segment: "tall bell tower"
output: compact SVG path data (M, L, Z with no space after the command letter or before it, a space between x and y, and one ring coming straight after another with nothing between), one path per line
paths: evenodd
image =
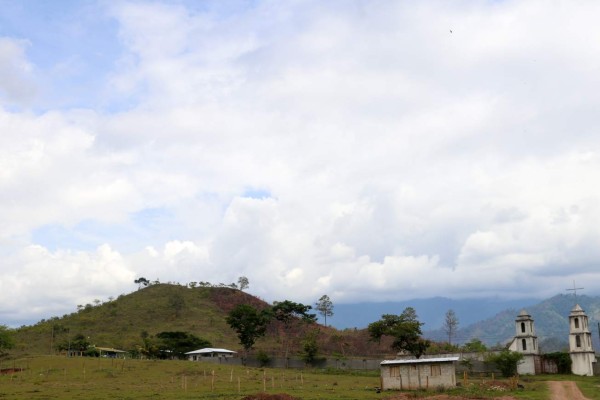
M592 341L591 334L588 323L588 318L583 309L577 303L570 313L569 318L570 333L569 331L569 351L572 362L572 373L576 375L593 376L593 365L596 361L595 352L592 346Z

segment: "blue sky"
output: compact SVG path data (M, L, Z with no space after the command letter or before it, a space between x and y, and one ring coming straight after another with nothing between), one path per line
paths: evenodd
M600 11L597 2L489 1L461 2L383 2L359 1L216 1L212 2L78 1L0 1L0 221L0 323L15 325L72 311L78 305L132 291L137 277L185 283L190 281L233 282L246 275L253 293L271 302L295 294L295 301L312 303L326 293L337 303L402 300L438 296L451 297L541 298L563 292L573 281L584 282L588 294L599 293L600 224L600 142L598 117L600 56L596 50L600 29L593 17Z

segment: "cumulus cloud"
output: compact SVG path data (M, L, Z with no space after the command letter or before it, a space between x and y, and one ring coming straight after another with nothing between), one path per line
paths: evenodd
M161 281L231 283L241 276L249 277L251 291L270 301L289 297L310 303L326 292L337 302L388 300L435 296L545 296L560 292L573 280L586 280L586 289L594 294L594 267L600 258L597 233L600 165L596 110L600 89L596 71L600 60L590 41L600 30L592 19L600 7L593 2L547 4L534 0L520 2L422 3L264 2L229 8L217 2L200 9L188 3L116 3L109 6L122 48L104 84L112 92L105 101L116 103L106 110L54 109L27 111L0 109L0 161L0 250L11 258L10 268L2 271L12 296L27 295L33 288L24 283L51 262L82 282L76 289L65 284L60 304L82 302L86 292L98 297L118 294L140 276ZM25 72L10 82L27 82L27 68L44 69L26 59L24 41L0 41L0 68ZM97 279L105 264L115 269L113 285L101 284L99 290L82 278L88 272ZM81 246L48 240L54 226ZM25 98L23 93L0 80L5 97ZM39 292L51 299L55 290Z
M30 103L36 93L36 88L33 82L33 66L26 58L25 51L29 43L25 40L14 39L5 37L0 37L0 99L4 103L9 105L18 104L18 105Z

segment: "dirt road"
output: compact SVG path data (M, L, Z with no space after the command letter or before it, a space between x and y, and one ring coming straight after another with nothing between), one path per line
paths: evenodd
M583 396L583 395L577 386L575 382L571 381L549 381L548 384L550 389L551 395L550 400L590 400Z

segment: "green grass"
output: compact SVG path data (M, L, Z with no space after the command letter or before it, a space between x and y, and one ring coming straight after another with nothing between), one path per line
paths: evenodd
M54 356L42 356L1 362L0 368L23 368L23 371L10 375L0 375L0 400L23 399L124 399L240 399L247 395L260 392L275 393L285 393L306 400L329 399L351 400L383 399L393 396L395 392L376 393L374 389L380 384L378 371L263 369L185 361L119 360L100 358L69 358ZM546 376L523 377L519 382L525 388L512 390L501 387L509 385L509 381L502 379L492 381L488 378L472 379L466 382L459 380L463 386L442 392L447 394L481 399L508 396L530 400L549 400L549 393L546 380L574 380L590 400L600 400L600 379L596 377L580 377L572 375L544 375ZM411 397L421 398L441 393L436 390L411 392Z
M246 368L182 361L116 360L101 358L68 358L47 356L4 362L1 368L18 367L26 368L23 372L0 376L0 399L121 399L239 399L246 395L265 391L269 393L285 393L305 399L377 399L374 388L379 385L379 377L372 374L323 374L317 371Z

